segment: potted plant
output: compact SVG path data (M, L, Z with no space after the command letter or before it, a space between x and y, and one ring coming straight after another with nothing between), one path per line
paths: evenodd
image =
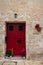
M35 27L35 29L39 32L41 32L41 29L40 24L36 24Z

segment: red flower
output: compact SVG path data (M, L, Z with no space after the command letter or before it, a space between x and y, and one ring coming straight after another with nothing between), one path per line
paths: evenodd
M35 28L37 28L41 25L37 24L36 23Z

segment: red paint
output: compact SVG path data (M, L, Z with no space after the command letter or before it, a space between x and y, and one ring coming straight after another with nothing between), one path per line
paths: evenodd
M6 34L7 38L6 47L6 51L12 50L13 47L13 56L19 56L23 53L27 54L26 53L26 44L24 43L26 43L25 39L26 41L25 36L26 34L25 33L26 29L25 31L25 23L6 23ZM21 25L23 26L23 30L21 31L18 30L18 26ZM9 28L10 25L13 25L13 31L10 31ZM19 39L21 39L21 42L19 43L17 43L18 38Z

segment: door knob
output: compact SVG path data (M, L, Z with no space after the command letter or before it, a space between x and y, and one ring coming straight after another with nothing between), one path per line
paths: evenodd
M19 39L18 38L17 43L21 43L21 40Z

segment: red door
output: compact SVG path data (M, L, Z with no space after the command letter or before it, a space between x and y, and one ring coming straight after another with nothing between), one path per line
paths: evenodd
M6 52L9 52L7 53L11 52L13 55L14 56L23 56L21 57L25 56L26 58L26 46L25 42L26 44L25 37L25 23L6 23L6 39L7 37L6 44Z

